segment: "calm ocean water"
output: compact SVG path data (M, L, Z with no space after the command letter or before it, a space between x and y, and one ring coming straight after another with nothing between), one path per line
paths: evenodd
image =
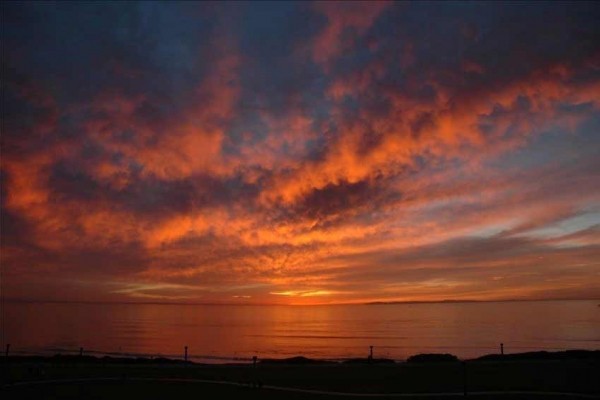
M375 356L402 359L414 354L426 352L448 352L464 358L497 352L502 341L507 353L539 350L600 349L600 309L598 301L541 301L535 302L461 303L372 305L301 306L242 306L44 303L5 303L5 343L11 343L11 354L48 354L78 352L81 346L90 354L115 354L181 357L185 345L189 346L190 357L197 361L227 362L233 359L249 359L254 355L264 358L302 355L315 358L336 359L367 356L370 344L374 346Z

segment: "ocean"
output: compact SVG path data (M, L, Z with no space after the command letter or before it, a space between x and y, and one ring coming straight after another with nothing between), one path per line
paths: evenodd
M280 358L300 355L313 358L337 360L354 357L367 357L371 345L375 356L402 360L417 353L450 353L462 358L471 358L500 351L500 343L504 344L505 353L546 350L551 351L571 349L600 349L600 309L598 300L571 301L531 301L311 306L191 305L143 304L40 303L6 302L4 312L3 345L10 343L11 354L78 354L81 346L88 355L139 356L182 358L186 345L191 361L219 363L250 360L254 356L261 358Z

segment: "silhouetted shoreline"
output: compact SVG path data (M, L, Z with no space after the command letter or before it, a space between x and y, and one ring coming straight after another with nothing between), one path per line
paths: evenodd
M489 354L475 358L462 360L451 354L443 353L426 353L414 355L403 361L386 358L353 358L338 360L317 359L300 356L285 358L272 358L258 359L258 364L281 365L313 365L362 364L399 364L459 362L464 361L472 362L489 361L513 361L558 360L595 360L600 361L600 350L567 350L553 352L541 351L505 354ZM233 362L217 364L197 362L165 357L119 357L107 355L103 356L63 354L57 354L52 356L30 355L13 355L1 358L6 362L78 363L147 364L196 365L247 365L252 362Z

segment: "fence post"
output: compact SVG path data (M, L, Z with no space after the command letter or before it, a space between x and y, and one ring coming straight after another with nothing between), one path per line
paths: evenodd
M8 357L9 356L10 344L6 344L5 357Z
M504 345L505 344L501 343L500 344L501 355L504 355Z
M185 346L184 351L184 361L187 362L188 360L188 346Z
M466 361L464 361L462 362L463 366L463 382L464 396L467 396L467 365Z

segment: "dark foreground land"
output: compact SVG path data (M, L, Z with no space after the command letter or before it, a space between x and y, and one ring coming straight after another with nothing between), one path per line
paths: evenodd
M262 399L330 399L372 397L385 398L423 398L432 399L464 396L465 384L469 397L480 399L543 399L600 398L600 350L595 352L541 353L500 357L490 356L464 363L459 361L439 361L434 357L406 363L354 361L350 363L325 363L299 358L276 362L263 362L256 365L206 365L163 360L141 360L83 357L11 357L3 360L1 398L6 399L110 399L118 398L139 399L182 399L192 397Z

